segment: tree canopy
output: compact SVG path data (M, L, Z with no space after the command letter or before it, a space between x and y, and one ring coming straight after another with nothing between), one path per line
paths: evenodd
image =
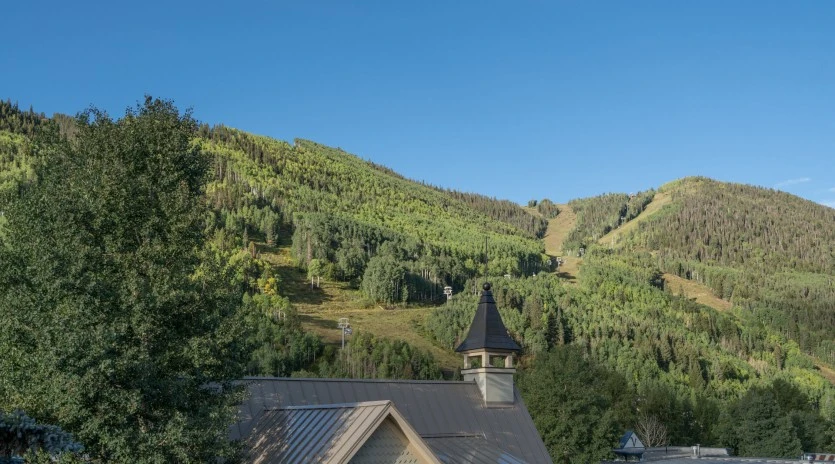
M7 205L5 235L0 244L0 339L0 409L17 408L73 433L98 460L118 462L204 462L230 451L224 438L237 396L231 382L243 373L246 350L239 340L243 328L235 313L241 298L219 266L204 255L203 244L205 208L202 196L211 164L199 147L191 142L197 126L188 112L181 114L171 102L149 98L116 121L100 110L89 109L77 117L78 132L72 142L58 134L56 127L46 127L34 137L35 175Z

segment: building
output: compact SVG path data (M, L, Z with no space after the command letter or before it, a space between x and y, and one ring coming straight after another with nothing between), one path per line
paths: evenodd
M632 430L628 431L620 438L618 447L612 451L619 458L627 461L634 457L636 461L641 461L645 452L645 447L636 433Z
M230 438L244 440L247 461L259 463L412 463L482 463L487 464L550 463L551 459L513 382L514 356L521 349L508 335L495 304L489 284L485 284L472 325L464 342L456 349L464 358L463 381L413 381L334 379L246 378L249 398L240 408L238 422L231 427Z

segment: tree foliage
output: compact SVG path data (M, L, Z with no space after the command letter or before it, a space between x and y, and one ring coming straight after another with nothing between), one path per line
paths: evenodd
M652 200L655 194L654 189L631 195L611 193L589 198L571 200L568 204L577 215L576 226L569 234L563 245L563 250L577 250L581 247L586 247L597 241L597 239L626 222L638 216Z
M363 277L362 286L363 293L368 297L375 301L390 304L401 302L405 302L408 298L408 288L405 281L405 269L393 256L376 256L370 260Z
M535 205L538 211L544 218L549 219L555 218L560 212L560 208L549 199L542 199L539 203Z
M547 219L556 216L559 210L554 211L553 204L546 200L549 204L544 207L536 208L546 219L535 216L526 211L518 205L508 200L501 200L483 195L433 187L455 199L460 201L474 210L482 212L492 219L498 221L502 221L515 227L524 234L533 238L543 238L547 225Z
M702 178L689 178L662 186L661 192L671 197L671 203L645 221L627 240L627 251L652 249L662 270L707 285L717 297L731 301L748 325L764 323L783 336L795 341L804 352L812 354L830 363L835 363L835 345L831 336L835 321L835 314L832 310L835 300L835 210L782 192L744 185L718 182Z
M741 319L730 313L720 312L669 292L653 257L648 254L622 254L592 246L584 261L577 286L569 284L555 276L541 274L534 278L493 280L493 294L508 331L527 353L540 357L548 350L567 344L575 346L592 362L623 377L635 395L635 404L630 406L632 414L654 416L667 430L669 442L675 444L695 443L725 445L720 415L748 390L783 379L803 394L785 394L781 397L797 397L804 408L789 414L793 429L806 449L827 449L832 439L824 434L810 434L805 430L830 430L835 418L835 388L812 369L811 360L799 350L797 344L765 326ZM427 335L442 347L453 348L466 333L478 302L472 284L465 287L472 290L457 294L450 302L435 310L424 325ZM538 363L524 369L538 369Z
M620 403L627 404L631 402L632 395L623 378L588 361L580 349L568 346L557 346L550 351L537 356L532 366L523 370L518 379L518 385L537 428L554 462L561 463L577 463L598 462L610 457L612 446L630 419L619 415L624 409L619 407Z
M20 410L7 413L0 411L0 463L11 463L13 458L31 457L40 453L52 458L59 457L64 454L76 454L83 451L83 446L74 440L73 436L54 425L40 424Z
M242 327L236 316L241 294L228 287L231 280L203 251L204 207L203 193L210 161L192 141L196 125L188 113L182 115L170 102L148 99L117 121L94 108L79 115L77 137L71 142L52 129L34 138L36 180L24 185L7 210L6 236L0 246L0 310L4 323L0 331L0 351L7 353L0 361L0 395L2 407L22 409L75 434L98 459L117 462L206 461L227 452L226 427L232 416L237 396L231 382L241 376L247 353L240 340Z
M332 266L336 278L351 280L361 277L369 259L375 255L382 241L396 241L404 258L414 264L415 274L432 282L425 290L412 293L413 298L435 299L444 285L459 286L478 272L477 262L483 262L484 237L489 239L491 260L501 272L516 275L537 273L542 267L543 245L533 238L544 231L544 221L514 204L477 195L442 190L406 180L383 169L369 169L369 163L341 150L302 140L290 144L220 126L201 126L200 145L213 156L216 177L209 187L210 201L223 218L231 216L239 229L264 236L280 220L292 224L294 254L304 267L314 257ZM255 211L270 211L268 220L247 220Z
M791 420L788 416L782 414L772 391L764 388L752 388L728 409L724 422L726 434L723 438L727 444L733 446L738 454L744 456L754 456L796 458L800 455L802 451L800 442Z
M317 375L321 377L350 378L438 380L443 378L439 364L429 352L416 348L401 340L395 340L379 337L369 334L357 332L351 338L345 349L328 354L323 362L318 363L317 370Z

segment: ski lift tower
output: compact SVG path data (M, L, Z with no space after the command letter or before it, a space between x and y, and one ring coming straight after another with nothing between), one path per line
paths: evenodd
M345 335L352 335L352 330L350 326L348 318L340 318L339 321L338 326L341 330L342 336L342 348L344 351L345 341Z
M445 286L444 289L444 293L446 296L448 302L451 298L453 293L452 287L450 286Z

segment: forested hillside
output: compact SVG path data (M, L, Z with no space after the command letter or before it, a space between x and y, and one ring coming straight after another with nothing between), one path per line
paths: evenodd
M347 280L360 280L371 258L387 255L397 258L403 267L407 293L387 296L383 302L434 300L444 285L462 286L465 280L476 275L483 260L484 239L488 240L493 265L505 273L515 275L537 273L544 264L543 246L533 237L541 233L538 220L518 206L481 196L444 192L393 175L341 150L302 140L290 144L220 126L213 128L202 126L198 143L214 158L216 179L209 187L210 200L221 221L247 235L256 234L272 242L281 222L292 226L295 255L304 267L315 258L324 264L323 272L331 277Z
M228 382L245 374L399 378L440 378L441 368L431 354L401 341L357 333L341 353L304 328L292 303L282 294L290 283L282 280L280 268L261 255L256 240L291 239L274 235L293 228L280 209L237 184L220 196L224 183L211 165L218 160L201 149L195 122L167 102L149 98L118 120L92 109L75 118L48 118L0 101L0 179L0 314L4 323L0 332L0 351L7 354L0 365L0 411L24 410L41 423L59 425L80 441L87 455L108 462L144 462L203 461L235 451L223 437L239 394ZM208 209L220 199L233 206L228 211ZM205 389L208 382L221 389Z
M638 216L653 198L656 193L652 190L631 195L625 194L606 194L589 198L572 200L568 203L577 215L576 227L569 235L562 247L567 251L575 251L582 247L586 247L610 231Z
M474 290L484 278L485 238L489 255L488 273L506 327L523 348L518 386L556 461L570 453L579 463L605 459L618 435L651 419L663 424L669 444L699 443L731 447L739 453L794 457L802 450L826 450L835 445L835 388L821 376L815 364L835 362L835 343L830 335L835 325L835 211L781 192L696 178L673 182L658 189L665 202L653 202L654 189L636 194L609 194L569 202L573 228L562 246L564 252L587 250L573 281L551 272L541 239L548 221L569 216L548 199L530 203L528 210L505 200L424 185L338 149L303 140L288 143L221 126L199 126L185 116L179 131L189 131L188 152L206 164L206 176L189 201L197 211L178 211L203 229L187 237L190 249L179 252L200 264L184 282L224 293L231 326L215 339L233 344L229 360L212 350L196 351L195 360L232 374L436 379L456 366L438 362L462 339L477 307ZM81 278L63 277L60 269L31 264L40 273L38 301L56 301L52 293L85 299L112 276L142 280L129 266L110 264L109 246L131 240L130 226L111 227L112 223L154 227L167 219L126 206L156 200L154 195L124 196L113 205L104 193L88 199L80 189L62 190L64 180L48 167L54 158L72 166L74 155L89 161L99 179L117 175L118 182L93 182L75 168L71 185L88 185L91 192L108 192L113 185L162 182L147 173L137 180L95 157L110 137L124 147L144 138L130 131L131 117L100 128L94 121L57 115L50 117L0 101L0 249L20 258L49 260L50 247L68 247ZM387 335L410 331L410 343L358 330L343 351L325 338L345 309L337 299L325 318L312 313L334 297L318 285L320 279L337 284L353 307L367 308L368 319L385 314L426 314L386 331ZM81 436L96 454L122 448L119 427L104 432L83 421L48 413L42 416ZM671 274L706 285L729 304L718 310L685 298L664 279ZM66 232L51 221L63 218L62 204L93 204ZM40 187L51 193L48 217L25 209ZM128 288L138 318L145 317L142 298L156 293ZM113 162L141 165L141 158L126 148ZM598 239L612 230L623 232L616 243L597 244ZM49 402L29 402L33 412L51 411ZM0 262L9 283L20 273ZM771 430L775 437L753 436L749 430ZM442 287L452 285L455 296L447 303ZM153 113L160 103L147 101L145 110ZM39 185L44 172L55 185ZM186 454L188 442L170 448ZM86 227L95 232L93 241L79 229ZM69 329L62 341L77 343ZM153 445L142 452L156 457Z
M607 403L607 414L590 414L582 421L587 429L606 430L605 434L568 434L556 445L559 450L576 449L588 450L583 457L587 462L607 457L599 453L626 428L633 428L642 419L654 418L664 425L669 443L700 443L731 447L743 453L757 455L758 439L739 427L738 418L731 413L739 402L762 390L785 389L798 400L766 418L781 424L782 456L795 456L802 449L828 449L833 438L822 430L829 430L835 417L835 388L814 370L813 360L803 353L798 344L773 329L754 320L715 310L666 291L662 273L649 253L624 254L593 245L587 254L580 272L579 285L571 285L554 275L541 274L534 278L516 279L493 278L494 296L509 332L536 361L524 369L526 379L542 379L532 383L522 382L523 394L564 402L557 405L544 400L528 404L536 422L547 428L554 425L553 411L576 410L578 415ZM451 350L465 334L476 307L476 296L461 295L435 312L426 325L428 335ZM576 390L564 397L555 397L545 382L575 385ZM599 384L574 384L589 369L602 371ZM586 360L565 361L564 348ZM563 361L539 361L554 356ZM755 419L745 427L757 428ZM536 371L549 368L550 374Z
M449 196L462 202L471 208L487 215L492 219L510 224L534 238L542 238L548 223L545 218L533 215L521 208L516 204L507 200L500 200L483 195L433 187ZM553 217L557 213L547 208L551 201L546 200L547 204L539 209L540 213L544 208Z
M832 364L833 297L832 248L835 244L835 211L781 192L696 178L673 182L659 189L661 198L635 226L625 227L654 201L654 190L633 195L609 194L568 203L577 213L576 225L562 249L569 252L587 248L576 285L544 273L535 278L509 279L493 277L494 294L508 329L534 362L523 370L520 387L555 459L571 450L586 450L581 460L590 461L607 458L598 452L622 430L650 422L663 425L668 443L707 443L728 447L743 455L793 457L803 450L832 448L835 413L835 390L816 365L822 360ZM462 295L438 310L426 323L427 334L442 346L454 347L465 333L475 308L475 296ZM731 301L717 309L695 303L664 279L669 273L709 285L717 296ZM566 427L555 414L568 410L585 425ZM624 230L619 240L597 244L598 238L615 229ZM601 382L580 381L591 371Z
M796 341L802 350L830 363L835 363L835 339L831 336L835 323L835 246L835 210L782 192L751 186L718 182L702 178L689 178L662 186L661 191L670 195L671 203L639 225L626 241L624 252L649 250L654 253L659 267L665 272L705 284L719 297L730 301L739 317L753 324L764 324L784 336Z
M273 245L279 233L295 233L296 256L303 267L315 258L324 264L322 272L330 277L346 280L361 280L368 262L377 255L388 254L398 258L404 266L408 293L393 300L434 300L444 285L462 286L464 281L480 272L485 238L489 242L492 265L511 275L531 274L541 271L545 259L542 245L536 240L544 232L545 220L510 202L479 195L435 188L408 180L388 170L340 150L298 139L293 144L253 135L223 126L209 127L204 125L199 128L196 141L213 159L214 179L208 186L207 193L218 222L228 231L238 234L245 243L255 238ZM8 101L0 103L0 189L8 189L26 173L28 145L23 142L46 117L33 111L23 112ZM54 120L65 135L72 135L72 123L57 114Z

